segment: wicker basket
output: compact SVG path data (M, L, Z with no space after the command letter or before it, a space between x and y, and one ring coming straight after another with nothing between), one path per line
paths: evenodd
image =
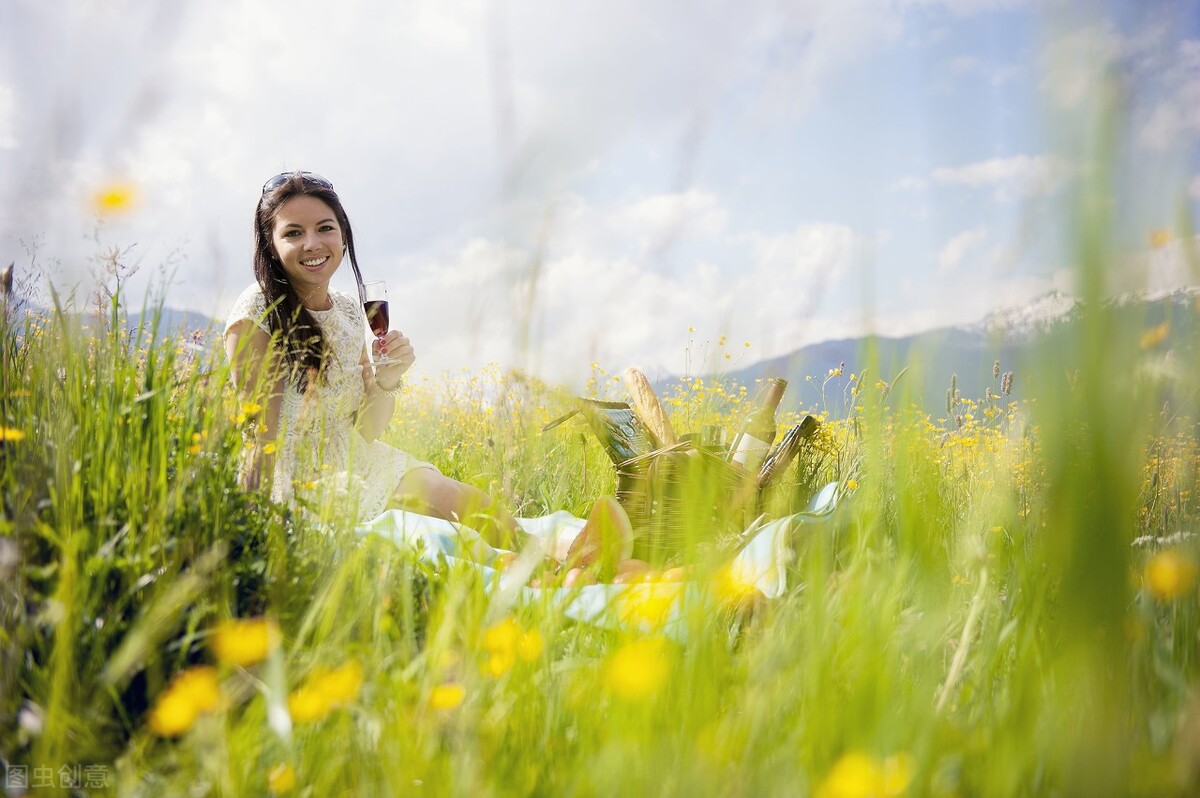
M759 501L758 476L726 461L720 453L697 446L690 440L653 450L650 437L627 403L580 399L577 411L583 414L615 466L617 477L616 497L629 516L635 532L634 556L659 565L689 555L699 546L711 543L725 533L741 532L751 520Z

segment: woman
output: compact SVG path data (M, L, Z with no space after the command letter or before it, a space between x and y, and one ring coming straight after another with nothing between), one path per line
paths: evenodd
M332 489L357 504L357 518L369 519L382 512L393 498L430 515L459 522L480 532L493 547L516 548L524 536L514 518L486 493L442 474L433 466L378 440L395 412L395 399L415 358L410 340L397 330L372 341L370 361L365 346L365 319L361 298L331 290L329 282L347 256L361 293L362 281L349 220L331 182L311 172L285 172L265 182L254 219L254 283L240 295L226 323L225 342L240 399L262 409L243 465L242 480L247 489L268 486L273 500L325 495ZM614 501L600 500L567 558L587 562L627 555L633 537L627 520ZM388 364L371 365L385 355Z

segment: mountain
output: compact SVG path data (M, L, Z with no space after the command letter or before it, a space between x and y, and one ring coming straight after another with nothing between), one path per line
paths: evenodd
M1073 347L1082 321L1083 306L1071 296L1055 290L1024 305L995 312L976 324L936 329L904 337L867 336L862 338L828 341L804 346L786 355L764 360L722 375L749 386L762 377L773 376L787 378L789 387L782 406L786 409L820 409L836 417L846 414L852 401L848 391L850 374L855 373L869 386L882 379L891 383L906 369L891 396L914 404L936 417L946 413L946 394L954 377L961 397L979 399L988 389L1000 393L1000 380L994 376L994 365L998 360L1000 373L1014 372L1012 399L1029 398L1038 379L1046 379L1046 363L1061 364L1063 370L1071 369ZM1112 300L1101 307L1110 329L1126 330L1140 337L1149 330L1161 329L1167 338L1158 346L1180 350L1180 362L1196 362L1192 349L1200 313L1200 292L1188 289L1160 295L1129 295ZM843 368L842 376L830 378L822 395L822 385L831 369ZM671 379L658 383L664 389ZM876 365L863 374L870 362Z

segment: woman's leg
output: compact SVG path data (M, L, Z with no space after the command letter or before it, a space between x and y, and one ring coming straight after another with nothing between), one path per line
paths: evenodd
M524 533L511 514L484 491L450 478L432 469L420 468L408 472L401 481L396 496L403 502L415 505L425 514L462 524L479 532L488 543L494 547L515 550L523 541Z

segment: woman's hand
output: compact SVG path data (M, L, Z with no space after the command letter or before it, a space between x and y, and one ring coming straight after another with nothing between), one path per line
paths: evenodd
M401 378L411 367L415 361L415 353L409 339L400 332L394 330L389 332L382 338L376 338L372 343L372 361L376 362L385 357L390 363L377 365L375 371L375 379L380 386L386 389L391 389L399 385Z

